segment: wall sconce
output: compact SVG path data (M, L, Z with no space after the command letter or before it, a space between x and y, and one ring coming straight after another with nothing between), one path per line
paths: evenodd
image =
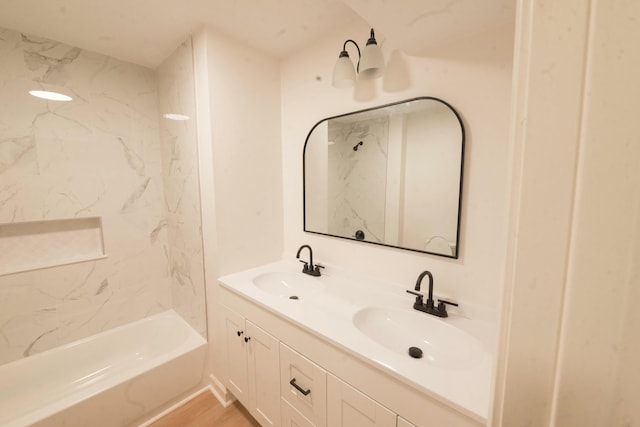
M67 95L57 92L42 90L30 90L28 93L33 96L39 98L47 100L56 101L68 102L73 100L73 98Z
M373 28L371 30L370 37L367 42L363 53L361 54L358 44L354 41L350 39L344 42L343 48L335 65L333 72L332 85L337 88L351 87L354 86L356 78L356 71L360 79L372 79L382 76L385 68L385 63L381 50L376 41ZM357 48L359 57L356 69L354 70L353 64L346 49L347 43L352 42Z

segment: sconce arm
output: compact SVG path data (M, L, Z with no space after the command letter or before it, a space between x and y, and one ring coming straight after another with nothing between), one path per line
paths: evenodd
M361 52L358 45L355 41L349 39L345 41L343 46L343 50L340 56L343 56L343 53L347 55L348 57L348 54L346 50L347 43L352 42L350 43L354 44L358 52L358 60L356 70L356 72L359 72L359 67L361 56Z

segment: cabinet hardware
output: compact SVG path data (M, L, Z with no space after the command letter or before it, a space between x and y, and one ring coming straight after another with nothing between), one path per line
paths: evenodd
M305 390L298 385L295 378L292 378L289 383L300 392L305 396L307 396L312 391L309 389Z
M250 337L245 337L244 340L246 344L250 339Z

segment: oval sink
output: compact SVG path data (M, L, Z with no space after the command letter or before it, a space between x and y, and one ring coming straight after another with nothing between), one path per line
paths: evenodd
M353 318L353 322L357 329L374 341L390 350L409 358L420 357L419 360L435 366L456 369L464 369L472 367L481 361L485 352L482 345L476 338L462 330L428 314L406 309L389 309L378 307L366 307L357 312ZM410 356L410 348L413 356Z
M282 272L267 272L259 275L253 278L254 285L264 291L273 295L287 297L304 295L309 293L316 292L324 289L324 285L319 279L308 276L302 273Z

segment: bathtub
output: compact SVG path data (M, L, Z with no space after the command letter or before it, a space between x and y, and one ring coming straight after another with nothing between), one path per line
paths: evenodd
M199 384L203 375L206 352L206 341L173 310L165 312L32 356L0 366L0 427L32 426L99 427L126 426L158 407Z

